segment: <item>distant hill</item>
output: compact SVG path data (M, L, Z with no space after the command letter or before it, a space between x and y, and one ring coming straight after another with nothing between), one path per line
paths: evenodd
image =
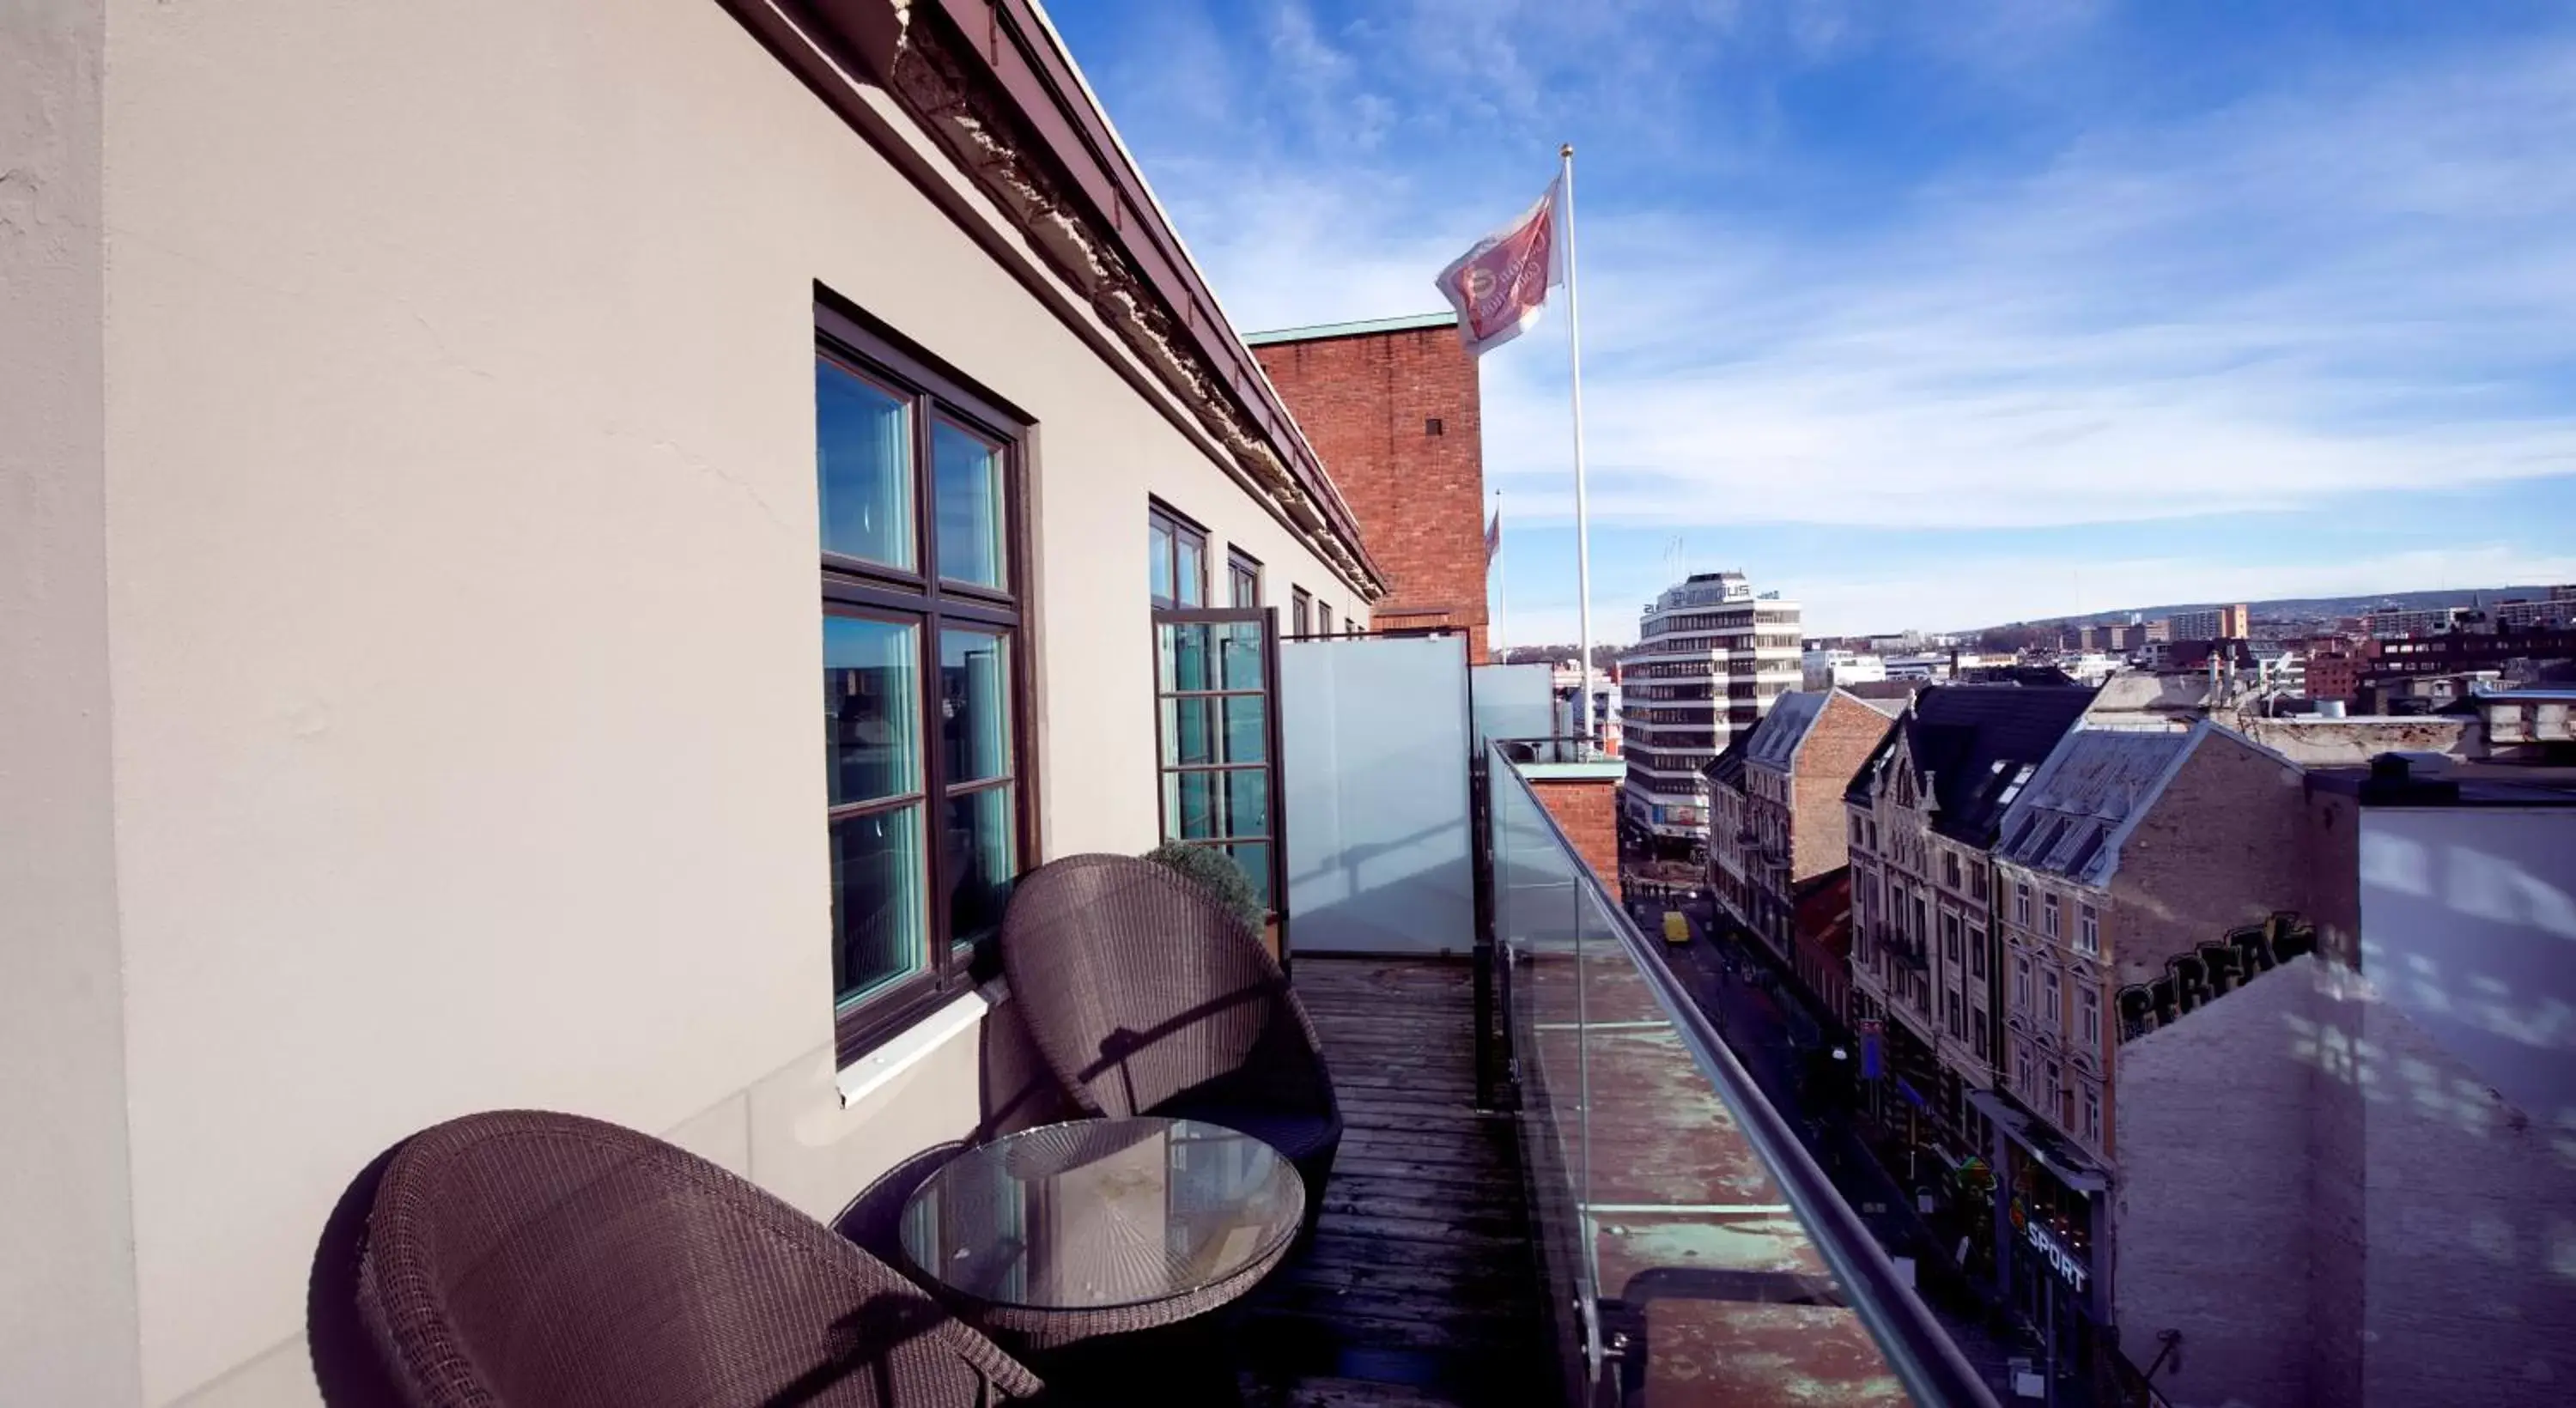
M2252 617L2331 618L2360 615L2378 609L2429 609L2456 605L2491 604L2510 598L2547 599L2551 587L2546 585L2413 591L2337 597L2268 599L2246 602ZM2141 607L2008 623L2012 626L2076 626L2124 623L2134 614L2150 621L2188 611L2207 610L2234 602L2205 601Z

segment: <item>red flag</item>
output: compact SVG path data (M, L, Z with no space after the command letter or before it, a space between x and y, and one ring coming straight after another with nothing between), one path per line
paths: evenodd
M1560 183L1553 182L1537 203L1511 224L1485 237L1439 274L1436 285L1458 311L1461 340L1474 356L1510 340L1534 323L1545 302L1547 288L1563 281L1556 262L1556 210Z

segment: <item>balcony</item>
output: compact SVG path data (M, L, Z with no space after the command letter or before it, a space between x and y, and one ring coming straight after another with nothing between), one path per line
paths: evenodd
M1280 653L1288 956L1291 981L1313 1018L1348 1124L1314 1238L1242 1304L1228 1344L1245 1403L1739 1406L1898 1403L1990 1405L1993 1400L1684 989L1661 948L1634 928L1578 845L1617 776L1583 740L1517 731L1550 718L1535 700L1515 704L1508 666L1467 672L1468 719L1386 702L1442 697L1464 654L1446 640L1284 641Z
M1368 657L1435 656L1439 641L1291 642L1282 652L1291 701L1302 654L1329 653L1334 681L1356 697L1337 717L1374 720L1365 743L1336 728L1332 756L1305 753L1295 713L1284 721L1292 981L1312 1011L1351 1126L1314 1245L1252 1298L1235 1347L1248 1402L1740 1405L1897 1402L1991 1404L1991 1397L1694 1002L1658 944L1638 932L1571 836L1587 834L1569 790L1610 779L1580 739L1515 737L1492 670L1473 670L1474 722L1463 750L1366 701L1401 689L1368 684ZM1463 795L1464 815L1394 804L1431 795ZM1308 835L1300 817L1330 813L1331 835ZM1354 747L1378 763L1350 769Z
M1520 698L1519 681L1467 670L1462 640L1444 638L1277 641L1275 746L1263 763L1283 796L1277 942L1329 1073L1344 1128L1328 1177L1307 1187L1315 1225L1248 1294L1193 1321L1186 1351L1161 1333L1098 1333L1080 1345L1002 1342L1077 1401L1340 1405L1528 1405L1765 1408L1807 1403L1993 1406L1990 1391L1916 1297L1670 968L1663 947L1637 931L1573 836L1600 843L1616 776L1579 739L1511 737L1513 728L1545 718L1545 693ZM995 1043L1036 989L993 997L968 1078L948 1083L893 1077L850 1101L849 1116L893 1158L909 1160L924 1125L964 1124L1004 1080L1036 1081ZM998 1276L1039 1256L1083 1256L1091 1221L1053 1193L986 1216L1007 1235L981 1243ZM1163 1188L1146 1223L1178 1228L1195 1212ZM1176 1357L1187 1359L1193 1391L1165 1397ZM1420 704L1454 687L1457 714Z

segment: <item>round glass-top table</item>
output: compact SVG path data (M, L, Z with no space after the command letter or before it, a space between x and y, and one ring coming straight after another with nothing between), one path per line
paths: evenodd
M965 1304L970 1319L1039 1348L1170 1323L1215 1308L1248 1291L1285 1253L1300 1227L1306 1204L1301 1176L1286 1157L1250 1134L1196 1121L1149 1117L1076 1121L1031 1129L964 1152L931 1175L904 1205L900 1241L909 1262Z

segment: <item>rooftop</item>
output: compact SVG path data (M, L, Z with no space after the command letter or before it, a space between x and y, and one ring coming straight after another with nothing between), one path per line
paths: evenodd
M1977 846L1989 844L2016 789L2079 720L2095 698L2094 690L2078 687L1969 684L1936 686L1921 692L1853 780L1846 796L1864 801L1898 746L1907 749L1917 770L1929 778L1934 796L1934 830Z
M2001 821L1997 858L2092 885L2105 885L2117 869L2120 844L2149 809L2208 728L2176 733L2085 729L2069 733L2025 786Z
M1457 314L1452 310L1244 333L1241 340L1249 347L1451 327L1457 326Z
M2304 775L2312 789L2356 797L2364 806L2442 807L2576 807L2576 768L2407 758L2392 754L2367 766L2309 768Z
M1797 691L1782 694L1776 699L1770 712L1757 723L1749 736L1746 755L1749 760L1784 771L1793 768L1798 751L1817 720L1822 717L1829 695L1824 692Z

